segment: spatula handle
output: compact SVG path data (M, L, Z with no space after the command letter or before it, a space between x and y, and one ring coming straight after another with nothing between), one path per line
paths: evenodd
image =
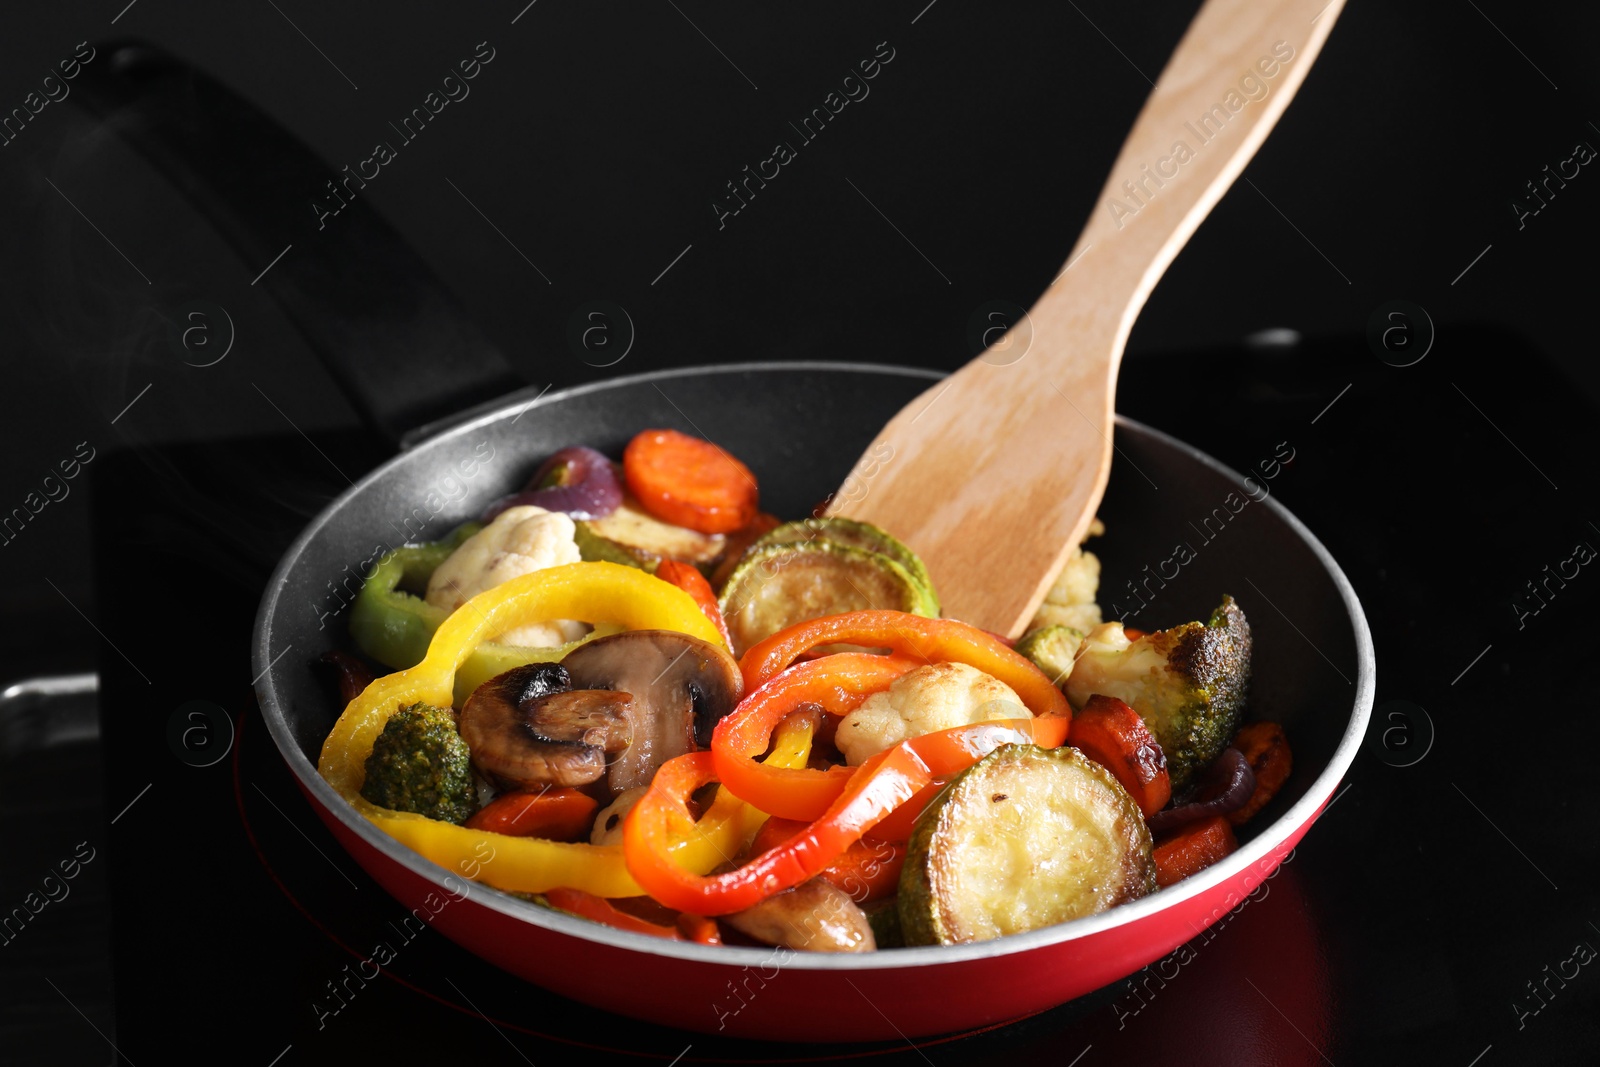
M1110 472L1115 387L1120 360L1132 323L1161 274L1259 146L1304 78L1331 27L1343 0L1208 0L1190 26L1140 114L1063 272L1000 342L893 417L855 467L829 511L889 529L924 557L947 614L1014 637L1026 627L1072 549L1081 541L1102 498ZM1003 552L977 530L1002 531Z
M1060 304L1083 308L1085 300L1070 290L1087 284L1103 291L1103 298L1090 303L1108 312L1117 357L1145 300L1181 248L1255 154L1302 83L1342 8L1343 0L1208 0L1197 14L1159 78L1123 146L1062 273L1030 312L1037 330Z

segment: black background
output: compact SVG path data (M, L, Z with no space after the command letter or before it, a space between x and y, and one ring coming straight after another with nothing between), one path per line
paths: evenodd
M1156 288L1130 339L1118 407L1243 468L1289 439L1302 459L1277 492L1332 548L1367 604L1379 653L1378 734L1395 699L1425 706L1438 734L1414 767L1377 743L1269 895L1208 944L1190 975L1119 1031L1110 992L996 1033L923 1050L931 1062L1100 1062L1182 1054L1206 1062L1588 1063L1597 1055L1600 979L1586 969L1535 1016L1525 983L1600 936L1589 786L1595 692L1587 677L1595 580L1586 570L1519 628L1513 598L1583 539L1600 545L1588 464L1600 390L1591 338L1598 183L1585 169L1521 227L1511 201L1581 141L1600 145L1594 13L1504 2L1368 3L1348 8L1280 126ZM137 37L157 43L235 86L334 165L353 164L482 40L495 60L362 194L416 249L530 384L542 387L679 364L797 358L856 359L952 368L969 358L968 319L988 300L1027 305L1058 272L1126 130L1195 5L812 5L767 11L708 4L232 4L114 2L12 11L0 47L0 110L16 106L79 41ZM266 572L301 523L388 451L255 279L270 259L241 260L134 151L68 100L45 108L0 155L5 376L0 511L18 505L83 441L96 450L84 476L5 545L4 679L96 666L107 680L103 713L157 732L184 700L209 699L236 716L240 767L140 766L107 751L104 801L94 759L8 765L0 904L9 909L84 837L108 843L75 896L1 951L5 1035L39 1062L107 1062L112 1039L139 1064L198 1046L239 1062L333 1062L365 1044L398 1049L405 1027L474 1057L511 1055L489 1027L397 983L382 983L322 1032L303 1005L348 959L333 935L365 952L370 932L320 895L331 877L294 824L359 881L291 789L251 712L246 633ZM712 201L883 40L896 54L859 101L720 230ZM661 1061L760 1054L569 1012L533 1011ZM1396 298L1424 307L1437 334L1422 364L1386 366L1365 338L1373 312ZM597 370L567 340L574 311L595 299L624 306L637 334L623 362ZM228 357L210 368L169 344L167 322L195 299L225 307L237 333ZM354 282L362 268L333 218L318 231L311 187L288 257L328 257ZM1242 979L1275 968L1316 979L1306 1014L1269 1010ZM494 979L451 945L417 942L400 970L424 986L439 972ZM533 1063L566 1060L547 1023L544 1037L510 1032ZM115 940L116 1010L103 963L107 901ZM1300 344L1262 342L1267 329L1295 330Z

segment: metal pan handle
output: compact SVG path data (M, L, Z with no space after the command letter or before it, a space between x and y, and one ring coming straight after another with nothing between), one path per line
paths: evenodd
M526 384L495 345L472 322L430 269L358 191L300 140L225 84L158 48L141 42L122 41L99 44L97 62L86 65L72 95L162 172L250 265L267 268L259 281L329 369L369 424L391 442L399 442L408 430ZM335 203L332 182L349 200L335 219L319 218L313 199Z

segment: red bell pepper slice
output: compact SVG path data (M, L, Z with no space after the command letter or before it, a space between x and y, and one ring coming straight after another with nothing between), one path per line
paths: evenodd
M701 944L714 945L722 944L719 927L713 919L688 913L680 913L676 920L677 931L686 940Z
M717 629L725 647L731 651L733 647L723 614L710 584L702 573L692 565L677 560L663 559L658 564L655 575L689 594L701 610Z
M895 895L906 853L905 843L879 839L876 826L873 834L859 839L817 876L845 891L858 904L869 903ZM750 855L758 855L781 845L808 828L808 823L771 817L762 827L750 845Z
M703 751L678 756L659 767L649 790L635 805L624 822L624 852L629 872L652 897L668 907L701 915L721 915L744 910L821 872L885 814L915 794L931 777L925 764L904 743L872 757L855 774L824 816L790 841L727 873L699 876L674 863L666 850L675 828L683 829L693 820L685 802L694 791L716 779L711 752Z
M674 940L684 939L677 928L659 925L620 910L604 898L584 891L562 887L549 890L542 894L551 906L614 928Z
M1057 747L1066 739L1067 719L1052 716L1032 719L991 721L959 727L909 739L869 758L849 775L841 791L816 819L788 841L736 869L719 875L699 876L675 864L667 851L667 843L694 821L686 803L692 792L717 779L714 750L689 753L666 762L657 772L649 789L633 808L624 823L624 855L630 874L652 897L668 907L701 915L720 915L742 910L824 871L879 822L920 795L938 777L948 777L966 768L1003 743L1030 742L1046 747Z
M872 837L892 842L903 842L908 841L914 829L915 823L925 809L948 784L948 777L937 776L910 799L888 815L873 828Z
M584 891L561 887L549 890L542 894L552 906L598 923L627 931L670 940L681 940L717 946L722 943L719 930L714 920L686 913L677 914L672 926L658 924L619 909L607 899Z

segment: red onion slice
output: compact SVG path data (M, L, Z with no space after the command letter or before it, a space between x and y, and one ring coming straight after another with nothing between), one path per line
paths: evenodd
M1163 810L1149 817L1146 822L1152 834L1162 834L1202 818L1230 813L1241 808L1247 803L1255 788L1255 777L1248 760L1238 749L1229 746L1208 768L1197 791L1195 800L1187 804Z
M584 447L571 447L560 450L545 461L521 491L498 499L489 505L482 514L481 521L488 523L509 507L529 505L565 514L576 520L600 519L610 514L622 503L623 491L613 463L599 451Z

